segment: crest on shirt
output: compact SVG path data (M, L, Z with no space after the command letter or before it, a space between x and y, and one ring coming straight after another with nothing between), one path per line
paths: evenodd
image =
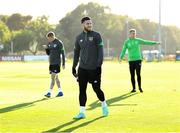
M81 39L80 42L81 44L83 41L83 39Z
M131 48L131 43L130 42L127 44L129 48L130 46Z
M57 47L57 44L54 44L53 46L54 48Z
M93 37L88 37L89 41L93 41Z

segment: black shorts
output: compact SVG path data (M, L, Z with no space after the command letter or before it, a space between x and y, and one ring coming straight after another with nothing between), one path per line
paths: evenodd
M60 65L56 64L58 65L51 65L49 66L49 70L50 74L55 73L60 73Z
M98 75L97 70L88 70L80 68L78 70L78 80L80 81L81 79L82 83L84 80L84 82L88 82L92 84L92 83L96 83L96 82L100 83L101 81L101 74L99 74Z
M140 60L136 60L138 61L129 61L129 67L131 70L140 69L141 69L142 61Z
M142 62L141 60L136 60L138 61L129 61L129 66L132 67L137 67L141 66Z

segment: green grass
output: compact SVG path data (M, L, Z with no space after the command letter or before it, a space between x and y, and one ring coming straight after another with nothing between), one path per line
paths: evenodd
M131 88L130 77L127 63L105 62L103 66L102 85L109 107L110 115L106 118L101 117L101 111L100 104L97 100L96 96L91 87L91 85L88 85L87 95L88 93L87 110L86 112L87 118L82 120L76 121L72 119L79 111L78 98L78 85L77 83L71 74L71 62L67 63L66 69L60 75L62 86L63 86L64 96L60 98L55 98L57 91L56 85L53 91L53 97L49 99L44 99L43 95L46 93L50 81L48 71L48 63L1 63L0 64L0 132L42 132L46 131L53 132L59 131L64 132L138 132L180 132L180 63L171 62L159 63L143 63L142 70L142 85L145 92L143 94L137 93L133 94L129 94Z

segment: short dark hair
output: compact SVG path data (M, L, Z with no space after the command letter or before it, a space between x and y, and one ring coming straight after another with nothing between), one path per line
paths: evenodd
M87 16L85 18L84 16L81 20L81 24L88 20L91 20L91 18Z
M55 37L55 33L51 31L47 33L46 37Z
M129 33L135 32L136 34L136 29L131 29L130 28Z

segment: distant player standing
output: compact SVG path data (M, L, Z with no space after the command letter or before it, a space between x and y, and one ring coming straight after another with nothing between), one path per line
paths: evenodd
M103 116L108 116L108 109L103 91L101 89L101 66L103 62L103 42L100 34L99 33L92 30L92 21L90 17L83 17L81 21L83 28L83 32L78 35L76 39L74 50L74 57L72 70L72 74L76 77L78 77L79 89L79 97L80 111L78 115L73 118L78 119L86 118L85 117L85 107L87 99L86 91L88 82L92 84L92 87L98 98L101 102L102 106L102 110ZM76 67L79 61L80 57L80 61L78 71L78 75L76 72Z
M46 51L47 55L49 55L49 71L51 75L51 82L48 92L48 93L44 96L49 98L51 95L52 90L55 84L55 81L59 90L58 95L57 93L57 97L63 96L62 87L61 89L60 81L58 75L59 72L60 74L61 60L61 56L62 58L62 68L65 69L65 54L64 47L62 41L58 40L55 36L55 33L54 32L51 32L47 33L46 37L48 41L48 45L43 45Z
M120 55L120 59L124 59L123 58L126 52L126 50L128 50L128 54L129 68L131 76L131 80L132 86L133 88L131 92L136 92L135 77L135 72L136 70L137 79L140 92L143 92L141 85L141 69L142 55L140 46L144 44L145 45L151 45L160 44L159 42L151 41L144 40L140 38L136 38L136 30L134 29L130 29L129 34L130 34L129 37L124 43L121 54Z

